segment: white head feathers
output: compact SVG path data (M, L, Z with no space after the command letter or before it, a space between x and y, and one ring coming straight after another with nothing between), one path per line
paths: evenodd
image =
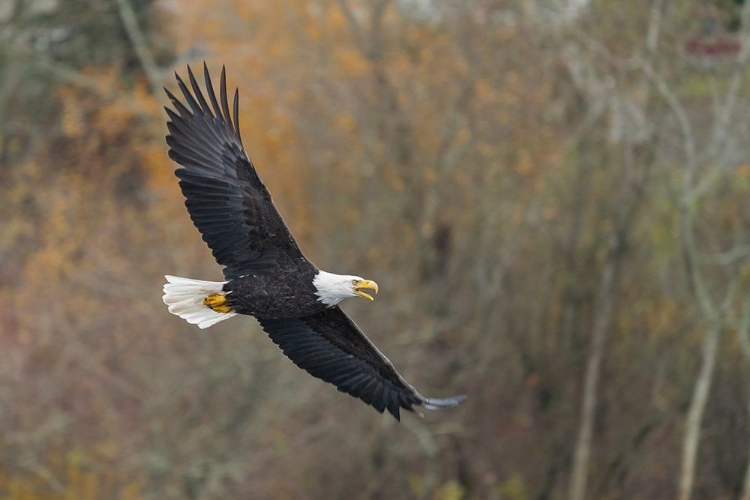
M341 275L320 271L312 281L317 290L315 294L319 297L318 300L329 306L335 306L346 298L360 296L372 300L371 296L362 292L361 289L372 289L377 293L378 287L376 283L357 276L347 275Z

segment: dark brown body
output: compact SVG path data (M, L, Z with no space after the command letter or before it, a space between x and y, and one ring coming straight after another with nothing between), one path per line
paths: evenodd
M227 292L226 299L233 310L241 314L251 315L260 318L276 319L281 318L294 318L312 315L324 310L327 306L318 300L313 280L319 270L308 262L297 268L291 269L275 269L273 274L258 272L252 272L230 281L222 288Z

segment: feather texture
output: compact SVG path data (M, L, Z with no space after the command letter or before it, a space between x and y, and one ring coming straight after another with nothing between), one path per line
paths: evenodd
M445 399L426 398L420 394L400 376L391 363L372 343L352 320L338 307L331 307L317 314L301 318L279 319L259 319L261 325L271 338L295 364L315 377L335 385L339 391L347 393L371 405L381 413L386 410L399 421L401 408L412 412L414 406L424 405L426 409L434 409L457 406L466 396L457 396Z
M225 267L224 275L227 280L252 272L268 272L279 267L310 265L302 253L275 206L270 194L260 179L243 146L239 131L239 96L235 91L231 113L228 101L225 72L222 68L219 96L215 94L208 70L203 64L207 101L189 66L188 68L189 86L176 74L178 85L184 100L180 100L165 88L175 110L165 108L169 118L167 142L170 158L181 166L176 171L191 219L212 251L217 262Z

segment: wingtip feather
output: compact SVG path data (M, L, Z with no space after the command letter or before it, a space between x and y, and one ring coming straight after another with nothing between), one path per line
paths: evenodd
M460 404L469 397L466 395L451 396L453 397L439 399L437 398L426 398L423 404L426 409L432 410L436 410L444 408L456 407L460 405Z

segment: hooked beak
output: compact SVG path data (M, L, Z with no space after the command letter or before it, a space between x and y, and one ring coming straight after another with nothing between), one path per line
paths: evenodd
M359 285L354 288L354 293L359 296L365 298L369 300L374 300L372 296L361 291L363 289L373 289L376 295L378 292L378 286L376 282L369 280L363 280Z

